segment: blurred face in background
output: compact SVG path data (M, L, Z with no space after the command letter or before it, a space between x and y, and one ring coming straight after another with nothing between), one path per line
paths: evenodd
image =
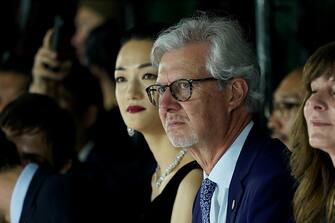
M288 75L280 84L276 90L274 94L273 103L273 110L267 124L272 133L271 137L280 139L288 147L288 137L292 126L295 120L299 105L300 105L303 99L304 94L302 79L302 70L296 70Z
M71 42L74 47L75 48L77 57L82 64L85 64L85 46L84 48L85 41L88 36L89 33L96 27L100 25L104 22L104 17L103 17L93 10L87 7L80 7L78 10L75 20L75 25L76 29L73 37Z
M334 73L330 77L326 75L321 76L313 80L310 85L311 89L311 95L307 100L304 107L304 115L307 125L309 141L310 145L315 148L322 150L331 155L335 155L335 139L334 135L335 131L335 82Z
M152 132L157 133L157 130L164 132L159 117L157 108L156 108L150 103L145 89L150 85L155 84L157 77L157 70L152 65L150 61L150 53L153 42L149 40L130 40L123 45L117 57L115 74L116 88L116 98L123 118L127 126L143 133L146 132Z
M19 133L16 132L18 131L12 131L9 129L3 128L3 130L10 141L12 141L16 146L20 154L33 154L37 155L52 164L53 163L52 154L52 150L46 141L44 135L41 131L37 129Z

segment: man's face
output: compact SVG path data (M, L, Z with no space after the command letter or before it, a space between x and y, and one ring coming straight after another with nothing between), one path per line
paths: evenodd
M13 142L16 146L20 154L33 154L37 155L52 164L53 163L52 158L52 152L50 147L47 143L45 139L44 135L41 131L37 130L33 130L31 131L18 134L16 131L12 131L8 129L4 128L3 130L6 134L7 138Z
M199 147L213 145L218 145L221 136L224 136L226 129L225 127L228 121L228 111L227 100L225 96L226 90L220 90L217 80L192 83L192 95L189 100L182 102L176 100L172 95L170 89L166 90L160 99L159 109L160 117L167 135L174 146L179 147ZM157 82L159 84L167 85L179 79L195 79L211 77L206 69L206 64L209 48L208 44L204 42L194 42L185 45L184 47L165 53L161 59L159 66L159 72Z
M273 110L271 115L268 121L268 126L270 130L271 128L273 138L277 138L281 140L284 144L288 145L288 137L292 126L295 120L298 108L301 103L303 99L303 89L301 80L299 75L293 75L283 80L280 85L275 92L273 100L274 100L273 105Z

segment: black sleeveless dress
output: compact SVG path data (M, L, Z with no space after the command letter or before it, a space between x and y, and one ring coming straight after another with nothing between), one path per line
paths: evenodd
M193 161L180 168L177 172L171 179L166 186L160 195L155 198L145 210L140 222L144 223L170 223L173 207L178 188L181 182L185 177L190 172L195 169L201 169L201 168L196 161Z

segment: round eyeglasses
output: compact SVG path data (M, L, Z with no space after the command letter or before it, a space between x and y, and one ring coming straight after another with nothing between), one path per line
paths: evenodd
M167 88L169 88L174 99L181 102L184 102L190 99L192 95L193 83L194 82L208 81L213 80L217 80L216 78L212 77L207 77L209 78L195 79L179 79L175 81L168 85L156 84L150 86L146 88L146 91L148 95L150 101L154 106L158 107L159 105L161 95L163 95Z

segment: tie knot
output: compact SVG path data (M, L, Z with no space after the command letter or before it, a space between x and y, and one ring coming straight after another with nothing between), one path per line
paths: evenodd
M202 183L201 190L202 188L202 193L206 194L210 193L208 194L213 194L214 191L216 187L216 183L212 181L208 178L206 178Z

